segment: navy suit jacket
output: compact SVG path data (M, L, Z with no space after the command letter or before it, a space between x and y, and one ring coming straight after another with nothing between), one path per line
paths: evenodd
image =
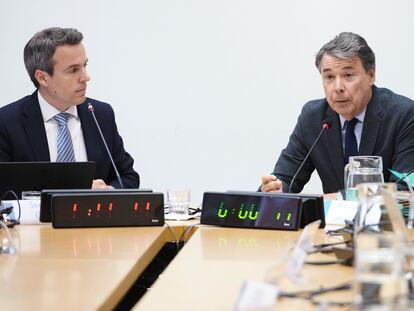
M123 142L118 132L112 107L108 104L93 99L87 98L85 102L77 106L78 115L80 119L85 143L88 161L96 162L95 179L102 179L108 184L116 188L120 187L96 125L91 114L87 108L89 101L94 107L96 116L116 166L119 172L125 188L139 188L139 174L133 170L133 159L124 149ZM0 108L0 162L19 162L50 161L50 157L46 133L38 99L37 90L31 95L27 96L15 102Z
M287 146L282 152L275 166L273 174L283 181L283 189L286 193L293 177L322 128L322 121L329 118L332 123L331 128L325 131L296 178L292 186L292 192L300 192L311 177L312 172L316 169L322 182L324 193L332 193L344 189L344 156L342 144L340 120L338 114L332 110L325 99L309 101L303 109ZM384 180L389 181L396 180L390 175L389 168L401 172L408 172L414 169L414 102L408 98L398 95L387 89L373 86L373 95L366 109L358 155L377 155L382 157Z

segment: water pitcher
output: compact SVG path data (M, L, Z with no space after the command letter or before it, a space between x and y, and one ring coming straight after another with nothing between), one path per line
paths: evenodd
M356 185L363 183L384 183L383 173L382 158L379 156L355 156L349 158L349 164L346 165L344 169L344 173L346 193L346 200L357 200L357 196Z

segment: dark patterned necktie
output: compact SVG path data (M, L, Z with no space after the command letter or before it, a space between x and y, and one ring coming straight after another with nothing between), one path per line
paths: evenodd
M345 163L348 163L349 159L349 157L358 155L358 147L356 138L354 130L355 129L355 125L358 123L358 119L354 118L353 119L349 121L345 121L346 128L345 141L345 151L344 153Z

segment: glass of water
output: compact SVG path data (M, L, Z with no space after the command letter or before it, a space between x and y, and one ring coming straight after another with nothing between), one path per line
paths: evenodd
M188 189L168 189L167 192L167 201L169 206L170 212L170 214L183 215L188 215L190 200L190 190Z
M41 194L41 192L39 191L22 191L21 196L23 201L24 200L40 200Z
M358 310L397 310L400 306L407 294L408 288L406 279L403 270L403 258L402 245L395 234L387 233L369 233L365 232L357 235L356 240L356 250L354 266L354 280L353 284L354 302Z

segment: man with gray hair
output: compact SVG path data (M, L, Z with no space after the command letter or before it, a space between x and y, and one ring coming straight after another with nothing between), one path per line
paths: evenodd
M56 27L43 30L35 34L26 45L24 51L24 60L27 71L36 89L34 93L6 106L0 108L0 162L19 162L50 161L55 162L90 161L96 162L96 170L92 188L124 187L131 188L139 188L139 175L133 168L133 158L125 151L122 139L118 133L113 110L109 104L86 97L87 82L91 79L86 69L88 60L82 43L83 35L77 29ZM94 107L96 118L100 125L116 167L119 171L120 178L117 178L115 170L112 166L99 132L92 115L88 110L89 103Z
M324 193L334 193L344 188L344 167L350 156L361 155L373 155L382 156L384 181L392 180L389 169L401 172L408 172L414 169L414 103L411 99L396 94L385 88L375 87L375 54L360 35L344 31L322 47L316 56L315 64L321 75L326 98L311 101L305 104L286 148L282 151L272 174L263 176L261 190L265 192L282 191L300 192L311 177L312 172L316 169L322 182ZM325 130L306 160L305 158L321 131L323 124L328 125L329 129ZM299 169L304 160L303 167Z

